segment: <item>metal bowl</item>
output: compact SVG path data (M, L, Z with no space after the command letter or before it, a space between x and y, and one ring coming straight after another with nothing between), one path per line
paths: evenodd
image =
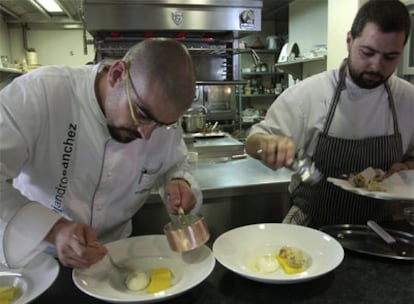
M185 252L190 251L199 247L205 244L209 239L210 235L207 226L203 217L194 215L179 215L179 220L176 222L170 222L164 226L164 233L166 236L170 247L173 251L180 252Z

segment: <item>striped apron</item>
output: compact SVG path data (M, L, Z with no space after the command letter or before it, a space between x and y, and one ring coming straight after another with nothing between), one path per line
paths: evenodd
M368 167L379 168L385 171L394 163L400 161L403 156L401 135L399 131L393 98L388 83L384 84L388 94L389 107L392 113L394 124L394 134L362 139L361 140L337 138L328 135L328 131L332 122L336 107L339 101L341 92L345 85L346 69L346 62L340 69L339 81L335 91L323 131L319 137L313 158L316 166L324 174L324 178L317 184L312 186L303 183L299 184L291 194L293 206L285 218L284 223L310 225L315 227L332 224L366 224L367 220L371 219L379 221L391 218L392 202L361 196L344 190L326 181L326 177L337 177L345 173L354 173L362 171Z

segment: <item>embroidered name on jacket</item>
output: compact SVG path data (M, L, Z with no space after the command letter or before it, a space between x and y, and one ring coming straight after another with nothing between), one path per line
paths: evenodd
M67 189L68 185L68 180L69 170L71 163L72 154L73 152L76 139L76 134L77 124L70 123L68 127L67 137L63 143L63 149L61 167L62 171L61 172L61 176L58 185L55 187L56 191L55 199L52 207L55 211L59 212L63 212L63 199Z

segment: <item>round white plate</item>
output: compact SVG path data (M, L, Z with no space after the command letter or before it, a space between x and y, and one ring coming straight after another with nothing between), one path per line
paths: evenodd
M18 270L13 270L2 268L0 270L0 286L8 285L12 285L18 288L18 291L15 299L10 303L15 304L25 304L35 299L48 289L55 280L59 272L59 265L55 259L52 256L42 253L35 258L27 265L23 268ZM12 276L13 271L21 274L21 276Z
M223 266L236 273L244 277L260 282L278 284L285 284L305 281L313 279L329 272L334 269L342 262L344 255L344 251L339 242L329 235L314 229L302 226L273 223L264 223L238 227L223 234L213 243L213 252L215 257ZM273 273L260 273L254 270L249 265L255 257L277 253L283 245L303 250L306 257L308 257L304 272L296 274L286 274L281 267Z
M108 302L117 303L151 303L165 300L178 295L194 287L207 278L214 268L215 264L215 259L210 249L205 246L200 247L192 251L185 253L178 253L171 250L165 235L147 235L124 239L107 244L106 246L109 252L115 261L146 271L148 271L153 268L164 267L168 267L173 273L172 285L169 289L156 293L148 293L144 290L135 292L127 289L125 284L126 274L120 274L117 270L112 267L107 258L105 258L86 270L74 269L72 275L73 280L76 286L85 293L91 296Z

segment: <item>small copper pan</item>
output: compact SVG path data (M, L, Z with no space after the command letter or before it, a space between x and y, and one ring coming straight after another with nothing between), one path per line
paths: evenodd
M170 222L164 226L164 233L166 236L169 243L170 248L174 251L179 252L185 252L190 251L199 247L205 244L209 239L210 235L207 226L203 217L194 215L185 215L183 209L179 208L178 222Z

